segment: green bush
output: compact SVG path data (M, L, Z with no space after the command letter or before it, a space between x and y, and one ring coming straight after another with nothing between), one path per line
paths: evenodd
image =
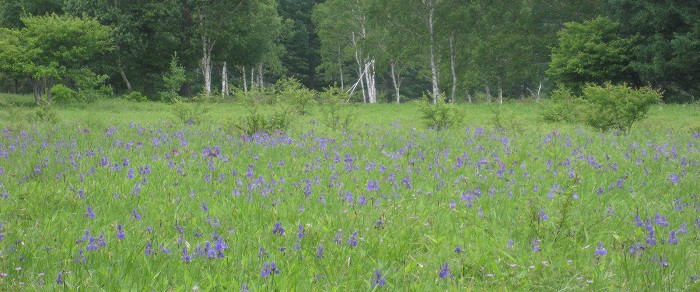
M316 98L316 93L312 90L305 88L300 82L293 78L283 78L276 82L275 86L275 90L280 102L289 106L292 112L301 115L306 115L310 113L308 107L314 103Z
M351 113L341 113L341 106L347 103L352 97L340 88L335 86L327 88L327 89L319 94L319 100L322 110L320 118L320 122L326 126L334 130L342 129L343 130L347 130L350 126L353 120L354 115Z
M108 78L108 75L99 75L87 69L82 69L73 73L72 76L75 82L77 89L77 95L76 97L79 102L90 103L110 96L113 94L112 89L110 86L105 85Z
M650 106L662 100L659 92L647 87L636 89L630 87L626 85L614 85L607 83L603 86L588 85L583 90L583 98L587 101L588 105L585 114L584 121L595 129L603 131L614 130L628 131L634 122L644 118Z
M29 122L34 123L54 123L58 122L58 117L51 103L45 101L36 107L28 116Z
M163 76L163 84L164 90L160 92L160 96L161 100L166 101L173 101L179 98L179 92L183 84L186 80L186 72L184 67L180 66L178 62L178 58L176 52L171 59L168 72Z
M464 112L455 105L451 103L446 103L443 97L435 103L431 103L433 99L431 95L425 94L419 104L419 109L422 114L422 118L429 129L442 130L458 126L463 122Z
M199 103L189 103L182 101L179 99L175 99L173 105L172 110L175 116L182 122L186 125L195 125L200 124L204 122L209 109L203 104Z
M140 92L138 91L132 91L125 94L124 93L123 98L130 101L139 102L144 102L148 100L148 98Z
M581 121L582 119L581 113L585 110L585 102L575 95L569 90L565 88L559 88L552 93L550 101L544 104L542 114L543 119L548 122L562 122L577 123Z
M232 124L229 128L233 131L237 131L246 135L251 136L257 133L273 133L276 131L287 131L291 123L292 119L288 112L281 110L275 110L272 114L266 115L260 112L256 106L250 109L249 113L240 120L240 122Z
M73 90L64 85L59 84L52 87L51 89L52 101L59 103L68 103L76 101L77 93Z

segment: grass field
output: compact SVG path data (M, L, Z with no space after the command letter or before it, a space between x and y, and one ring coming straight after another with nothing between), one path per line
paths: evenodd
M200 125L186 125L175 117L173 105L115 100L56 108L54 122L29 124L24 120L33 110L26 96L1 96L16 106L0 109L0 290L56 290L64 288L94 290L284 290L397 290L401 291L462 290L700 290L700 107L693 105L658 105L628 133L597 133L584 126L544 123L540 117L541 105L531 103L459 105L465 110L465 125L440 132L424 129L416 104L344 106L342 112L355 116L348 130L334 130L319 122L323 107L313 108L311 115L296 117L288 132L245 136L228 131L225 125L245 115L247 109L237 104L204 104L209 109ZM494 113L500 112L502 129L494 129Z

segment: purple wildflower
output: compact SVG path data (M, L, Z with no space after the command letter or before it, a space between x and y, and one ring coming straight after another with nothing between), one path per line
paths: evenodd
M147 255L151 255L155 252L153 252L153 247L151 241L148 241L145 247L144 252Z
M342 232L340 231L338 231L335 236L334 238L334 242L337 244L341 244L342 242Z
M301 224L299 224L298 227L297 237L300 241L302 239L305 234L303 225Z
M679 234L687 234L687 226L686 222L683 222L677 232Z
M380 270L376 269L374 271L374 275L372 283L372 286L384 286L386 282L382 275Z
M64 284L63 275L63 271L59 271L55 280L58 285L62 285Z
M509 239L506 245L507 250L508 249L511 249L514 245L514 241L511 239Z
M548 220L548 216L543 208L539 212L539 216L538 220L541 221L546 221Z
M658 213L657 212L654 221L654 223L661 226L669 226L669 223L666 219L666 217Z
M89 218L95 218L95 213L94 213L92 208L89 204L87 207L86 213L85 211L84 217Z
M538 239L536 239L532 241L532 247L534 252L539 252L541 250L540 245L540 240Z
M458 254L462 252L463 252L463 251L460 245L457 245L455 249L454 248L454 252L458 253Z
M315 254L317 258L322 258L320 259L324 258L324 249L323 245L319 245L316 250L316 254Z
M201 205L201 207L202 211L207 212L209 209L206 203L206 202L203 201Z
M265 261L264 266L260 273L261 277L264 278L271 275L278 274L281 272L276 268L276 264L274 261L270 263L266 262Z
M280 235L280 236L284 235L285 231L286 230L282 227L282 223L280 222L276 222L273 228L272 233L275 234Z
M679 239L678 238L676 235L676 231L675 230L671 230L669 236L668 241L667 239L668 244L674 245L678 244Z
M443 279L452 276L451 272L449 268L448 261L446 261L442 266L440 271L439 273L439 277Z
M188 250L185 246L182 251L182 260L187 263L189 263L190 262L192 258L190 254L189 255Z
M603 247L603 242L601 241L596 249L594 253L594 255L598 256L602 256L607 254L607 250Z
M134 219L138 221L142 219L141 215L135 210L137 209L132 209L132 215Z
M347 243L349 245L353 248L355 248L357 245L357 241L356 237L358 232L356 231L355 231L348 240Z
M642 227L643 225L643 223L641 219L640 218L639 214L635 214L635 225L639 227Z

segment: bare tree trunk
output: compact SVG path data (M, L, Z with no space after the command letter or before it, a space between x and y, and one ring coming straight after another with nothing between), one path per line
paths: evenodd
M371 103L375 103L377 102L376 97L375 74L374 70L374 66L375 60L371 60L366 62L365 67L365 78L367 86L367 92L368 102Z
M228 97L229 93L228 81L227 70L227 64L228 63L224 62L222 67L222 85L221 89L222 97L224 98Z
M503 104L503 94L502 85L501 87L499 83L498 89L498 93L499 103L502 104Z
M42 99L41 96L42 92L41 83L39 80L33 79L31 81L33 89L33 93L35 98L35 102L37 105L41 104Z
M256 86L255 81L255 67L253 66L251 66L250 79L250 87L252 91L255 87Z
M452 81L451 102L454 103L456 102L457 76L456 73L456 54L454 42L454 32L450 37L450 57Z
M396 68L396 63L392 60L390 63L390 69L391 69L390 73L392 81L395 91L396 103L399 104L400 102L400 89L401 83L400 76L396 73L395 66Z
M365 90L364 82L363 80L363 76L366 72L363 71L362 67L362 63L360 59L360 54L361 54L358 50L355 36L355 32L353 30L352 35L352 41L353 45L355 48L355 59L358 66L358 73L359 83L362 90L363 100L364 103L367 103L367 96Z
M431 73L432 84L433 96L433 103L437 103L440 95L439 92L437 72L437 68L435 58L435 49L434 28L434 24L433 20L435 8L434 0L429 0L429 10L428 25L430 40L430 51Z
M338 47L338 62L340 77L340 84L341 90L344 90L344 76L343 71L342 62L340 58L341 54L341 49L342 48Z
M119 69L119 71L121 76L127 87L127 91L130 92L132 91L132 87L130 82L128 79L122 66L120 64Z
M204 90L206 95L209 96L211 93L211 72L212 68L211 63L211 53L213 48L213 44L211 40L207 35L204 34L201 36L202 42L203 55L201 61L201 67L204 79Z
M242 66L242 79L244 92L246 93L248 92L247 75L246 71L245 66Z
M472 96L470 92L468 90L467 93L467 97L468 103L470 103L471 105L472 101Z
M491 103L492 101L492 96L490 91L490 87L487 85L485 85L485 91L487 99L487 102Z
M261 63L259 63L258 68L258 82L257 82L259 87L262 88L264 87L264 83L263 64Z

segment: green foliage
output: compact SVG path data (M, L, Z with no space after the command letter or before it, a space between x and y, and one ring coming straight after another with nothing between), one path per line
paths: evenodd
M164 91L161 91L160 96L161 100L166 101L172 101L176 100L179 96L179 92L182 86L186 79L185 69L179 65L178 61L177 52L172 57L172 58L169 64L169 69L163 77L163 81Z
M74 81L78 90L77 93L77 100L81 102L85 102L89 103L112 96L112 88L106 84L108 76L106 75L99 75L87 69L81 69L73 72L69 75Z
M319 102L321 106L321 111L320 122L333 130L339 130L337 129L348 130L354 119L354 113L350 112L343 113L342 109L342 105L347 103L347 101L352 97L340 88L334 86L328 88L319 94Z
M630 70L628 66L632 56L630 51L634 40L621 37L618 33L619 24L603 16L598 18L580 23L571 22L566 24L564 29L559 32L559 44L553 48L552 57L547 74L556 82L564 87L571 88L577 95L585 83L592 83L600 85L608 81L616 83L623 82L631 82L636 80L630 80Z
M29 114L27 118L30 123L40 123L55 124L59 119L56 111L52 105L52 102L44 101L35 108Z
M275 85L275 92L280 102L285 104L290 107L291 112L301 115L305 115L309 114L309 106L315 103L316 93L303 86L299 81L294 78L284 78L277 81Z
M148 98L140 92L138 91L132 91L123 95L123 98L130 101L140 102L144 102L148 100Z
M443 98L434 103L431 101L435 99L431 95L425 94L419 104L419 109L422 114L421 118L423 119L427 127L438 131L458 126L463 123L464 112L454 104L445 102Z
M76 100L77 94L75 91L64 85L60 84L59 84L51 88L51 93L53 101L57 103L68 103L73 102Z
M492 113L491 121L495 129L500 130L504 130L519 131L523 129L523 126L519 120L516 116L514 111L504 108L501 104L496 106L492 107L491 111Z
M542 114L544 121L549 122L560 122L577 123L582 120L582 113L584 109L584 101L572 93L571 90L564 88L558 88L552 93L550 101L544 103Z
M626 85L614 85L607 83L603 86L588 85L583 90L583 97L589 104L584 119L587 124L598 130L605 131L616 129L617 130L628 131L634 122L644 118L650 106L661 101L661 93L648 87L637 89L632 88Z
M196 102L185 102L181 100L176 98L172 106L172 112L177 118L179 120L186 125L197 125L201 124L206 120L209 109L205 104Z
M13 76L31 78L37 103L41 103L41 97L50 91L54 83L62 78L72 78L71 73L90 71L81 68L96 57L111 49L111 30L92 19L82 19L70 16L51 14L51 15L21 18L25 28L13 30L0 29L0 62L0 70L8 72Z
M248 112L239 122L235 122L229 126L229 131L237 131L242 134L250 136L261 133L265 133L272 134L276 132L283 132L287 131L292 121L292 117L286 110L276 110L271 113L267 114L262 113L258 107L251 107Z

